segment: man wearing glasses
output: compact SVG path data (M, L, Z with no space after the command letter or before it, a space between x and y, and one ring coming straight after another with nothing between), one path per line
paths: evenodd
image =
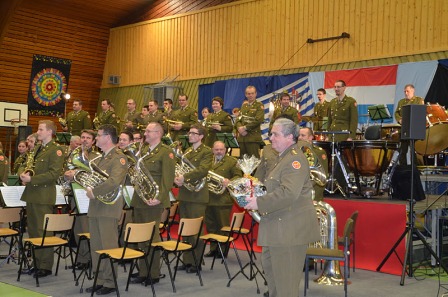
M210 168L211 168L213 156L211 149L203 144L202 141L206 132L205 128L199 124L193 124L188 133L189 141L192 146L186 150L183 156L191 162L196 167L194 169L184 175L179 175L175 177L175 184L179 186L179 192L177 200L180 201L179 208L180 218L193 218L204 217L206 208L209 201L209 194L207 182L204 187L197 192L190 192L187 188L183 186L186 183L193 183L206 177ZM196 273L197 269L194 265L194 260L191 253L187 253L182 255L184 264L177 269L180 270L186 270L187 273ZM199 261L203 247L203 242L199 241L197 248L195 250L196 260ZM193 244L195 239L191 238L188 241Z

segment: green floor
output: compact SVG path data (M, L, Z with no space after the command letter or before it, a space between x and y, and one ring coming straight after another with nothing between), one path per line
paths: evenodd
M46 295L31 291L32 290L25 289L11 285L3 283L0 282L0 296L5 297L19 297L23 296L30 297L36 297L49 296L47 295Z

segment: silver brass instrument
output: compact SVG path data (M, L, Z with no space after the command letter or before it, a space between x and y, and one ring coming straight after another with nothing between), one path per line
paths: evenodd
M310 177L311 181L315 182L318 186L324 187L326 185L327 181L327 175L322 165L322 164L319 163L319 159L311 148L307 146L302 146L301 149L308 161L310 170Z
M141 142L137 152L137 145L134 143L132 143L123 149L123 153L127 156L128 162L128 174L130 181L139 197L146 203L153 199L157 199L159 195L159 187L155 181L150 173L145 166L141 166L141 162L149 155L149 151L145 154L139 158L138 156L140 155L142 147L142 143Z
M320 200L319 202L314 202L314 204L319 222L321 231L321 241L315 244L316 247L319 247L333 249L338 249L337 236L337 228L336 213L333 207L329 204ZM318 284L335 285L344 285L344 279L341 273L340 268L340 261L326 261L321 276L315 280Z
M84 188L90 187L93 188L101 184L107 180L109 176L106 172L103 171L93 162L97 159L101 157L101 155L99 155L88 162L88 166L84 164L83 159L85 160L85 156L78 154L73 154L72 159L72 163L78 168L74 175L74 181L81 185ZM122 185L116 188L108 193L104 195L97 195L96 198L102 202L106 204L113 204L117 201L120 196Z
M223 194L226 189L227 188L223 186L224 177L214 172L210 171L209 171L207 176L208 188L212 193L220 195L221 194Z
M178 142L174 142L171 147L173 147L173 150L179 162L176 163L175 168L175 175L178 176L183 175L197 168L185 157L185 154L182 154L179 149L175 149L174 146L178 144ZM193 192L199 192L204 186L206 181L206 177L203 178L192 183L187 183L185 181L183 185L190 191Z

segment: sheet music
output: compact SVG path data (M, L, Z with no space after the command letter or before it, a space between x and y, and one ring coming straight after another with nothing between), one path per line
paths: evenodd
M56 200L55 205L66 205L67 203L67 199L66 201L65 197L62 192L62 187L60 185L56 185Z
M89 207L90 199L87 197L86 192L82 187L76 188L74 185L73 188L74 196L76 204L78 210L78 214L86 214L88 211Z
M123 192L124 199L128 207L130 207L130 206L134 192L134 187L132 185L128 185L124 187Z
M2 194L4 202L7 207L22 207L26 206L26 202L20 200L21 197L24 190L25 186L10 186L8 187L1 187L0 190Z

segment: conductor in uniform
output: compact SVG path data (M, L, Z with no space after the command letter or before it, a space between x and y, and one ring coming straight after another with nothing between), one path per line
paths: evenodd
M221 194L216 194L209 190L209 202L206 209L205 220L206 229L208 233L221 234L221 228L228 225L233 204L233 202L227 189ZM224 178L223 185L226 188L230 181L238 177L242 177L242 171L237 166L237 160L233 157L226 155L226 149L225 144L221 141L216 141L213 145L212 151L213 153L213 163L210 170ZM204 257L211 257L219 254L216 243L211 243L210 250Z
M250 156L252 155L258 158L260 157L259 149L262 142L260 125L264 122L264 107L262 103L256 100L257 92L255 86L248 86L245 91L245 95L247 99L247 103L243 103L240 109L240 115L235 122L235 127L238 133L237 141L239 142L240 148L240 156L247 154Z
M89 113L86 111L82 110L82 101L79 99L75 99L73 102L73 110L67 115L66 122L66 127L62 127L63 131L68 132L76 136L80 136L83 129L92 129L92 124L91 119Z
M179 202L179 213L181 218L193 218L204 217L207 205L209 202L209 194L207 182L204 185L198 192L190 192L184 185L186 182L191 184L206 178L212 163L213 156L210 148L204 145L202 141L206 132L204 127L201 124L197 123L192 125L188 134L191 145L185 152L183 156L191 162L196 168L183 175L179 175L175 177L175 184L179 186L179 193L177 199ZM194 266L194 260L191 253L183 253L183 259L184 265L178 267L178 270L186 270L187 273L196 273L197 269ZM203 249L203 243L201 240L194 252L196 257L196 261L200 260ZM190 238L189 240L192 244L196 239Z
M211 148L213 146L214 142L218 140L216 134L219 133L232 133L233 127L231 116L226 112L222 110L224 103L222 97L214 97L212 100L212 105L213 113L209 114L205 122L207 131L207 136L204 143Z
M319 240L320 234L316 212L311 199L312 191L308 161L296 144L298 137L298 128L293 121L286 119L278 119L273 125L270 138L273 149L279 153L275 167L263 176L258 175L258 170L255 176L266 186L267 194L256 198L247 198L248 202L245 208L259 211L261 216L258 237L258 245L262 246L262 262L266 277L270 297L299 296L299 284L303 274L303 267L308 244Z
M37 138L41 143L34 148L34 174L30 174L25 165L19 168L19 175L21 180L25 187L21 200L26 201L28 234L30 238L43 236L43 227L45 214L51 214L56 201L56 183L62 171L64 160L64 155L61 147L52 138L56 131L56 125L51 120L41 120L38 125ZM53 249L41 249L36 251L36 263L34 263L35 273L39 278L47 276L52 274L52 268L54 260Z
M148 145L148 151L140 157L144 156L141 166L144 166L159 187L159 194L157 198L152 197L139 197L135 190L131 204L133 211L133 223L146 223L154 221L156 222L155 226L159 226L161 215L164 209L170 207L169 193L173 184L175 175L175 164L174 155L172 149L161 142L164 133L163 128L160 123L155 122L148 124L145 130L145 141ZM156 251L151 268L151 278L153 282L159 282L160 268L160 251ZM141 283L145 281L148 273L144 260L142 258L139 262L139 276L133 279L131 283ZM157 233L153 238L153 242L159 242L160 238ZM146 249L145 244L140 244L139 248ZM150 257L148 257L148 263L150 263Z
M116 147L117 139L117 131L114 125L103 125L98 128L98 133L96 137L96 145L103 151L102 156L93 162L103 171L109 175L106 180L93 188L89 187L86 188L86 195L90 200L88 212L90 236L91 255L93 267L96 269L98 264L99 256L95 251L105 249L118 248L118 221L121 215L123 207L123 200L120 196L115 202L106 204L99 200L104 195L111 193L124 183L127 172L127 158L120 149ZM89 293L95 290L98 295L104 295L116 291L110 264L106 261L102 261L101 265L96 273L97 275L97 283L95 287L90 287L85 290ZM118 267L115 264L114 269Z
M349 132L348 136L347 134L335 135L335 141L339 141L352 140L356 138L356 133L358 122L358 116L357 103L355 99L346 95L345 93L346 87L345 81L341 80L336 80L334 87L336 98L332 99L330 103L329 109L328 120L328 131L347 131Z
M177 110L173 111L169 119L179 123L169 123L169 131L171 131L171 136L173 141L178 140L180 135L186 135L190 129L193 124L198 123L198 118L197 111L192 108L188 105L188 96L183 94L178 96L178 101L180 108Z

